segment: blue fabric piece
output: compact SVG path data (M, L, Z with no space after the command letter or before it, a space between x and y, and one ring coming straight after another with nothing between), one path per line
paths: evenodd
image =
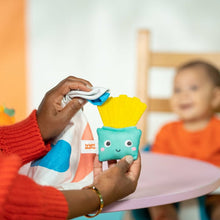
M98 98L99 99L91 100L86 100L95 105L99 105L98 106L103 104L108 98L110 94L111 93L106 92L105 93Z
M209 218L206 211L205 202L206 196L202 196L197 198L199 203L200 218L202 220L209 220Z
M105 213L101 213L93 219L97 220L122 220L125 218L123 217L125 212L124 211L120 211L118 212L113 212ZM88 220L88 218L84 216L80 216L82 217L78 217L71 220Z
M141 130L136 128L135 126L123 128L116 129L116 128L107 127L103 126L102 128L98 128L97 131L98 136L99 154L99 161L103 161L120 159L127 155L129 155L133 156L134 160L136 160L138 155L139 144L141 135Z
M43 157L39 159L34 161L31 163L31 167L38 166L44 167L46 168L60 172L64 172L68 169L70 165L70 161L71 147L69 143L63 140L59 140L55 145L52 145L52 149Z
M142 208L144 209L131 210L131 214L134 219L137 220L151 220L150 213L149 215L149 210L146 208Z
M143 147L143 151L151 152L150 151L152 146L150 145L152 144L147 144Z

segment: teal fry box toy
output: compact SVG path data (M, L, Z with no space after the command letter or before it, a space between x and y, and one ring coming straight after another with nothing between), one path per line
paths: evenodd
M121 95L118 97L112 97L108 98L106 102L102 105L98 107L99 112L104 126L102 128L98 128L97 131L98 137L99 161L103 161L114 160L120 159L127 155L132 155L135 161L138 156L139 144L142 131L135 126L146 108L146 104L141 102L138 98L134 97L132 98L125 95Z

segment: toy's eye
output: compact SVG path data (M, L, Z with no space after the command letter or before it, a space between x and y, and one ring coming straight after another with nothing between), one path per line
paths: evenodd
M111 145L111 141L110 140L106 140L104 143L105 147L110 147Z
M133 143L132 142L131 140L126 140L125 143L126 148L127 147L131 147Z

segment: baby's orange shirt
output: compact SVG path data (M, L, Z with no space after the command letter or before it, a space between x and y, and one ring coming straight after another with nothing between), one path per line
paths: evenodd
M219 139L220 131L220 120L216 117L212 117L209 123L206 128L199 131L194 132L190 132L184 129L182 121L173 122L169 123L162 127L157 135L154 143L152 149L153 152L171 154L188 157L205 161L211 163L215 165L220 166L220 137Z

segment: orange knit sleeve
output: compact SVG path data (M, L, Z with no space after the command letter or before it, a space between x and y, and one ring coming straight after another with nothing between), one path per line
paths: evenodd
M30 115L29 117L22 121L18 123L8 126L4 126L0 127L0 149L3 153L7 154L11 154L13 153L19 155L19 156L22 160L22 164L29 162L42 156L46 154L50 149L50 144L45 144L41 136L39 127L38 126L36 116L36 110L34 110Z
M46 186L41 186L37 184L31 179L26 176L18 175L18 169L20 166L21 162L17 156L13 155L1 157L0 155L0 213L0 219L20 219L25 220L34 219L57 220L66 219L68 214L68 205L66 200L63 194L55 188Z
M67 218L68 212L68 205L63 194L55 188L46 186L42 186L38 185L31 179L25 176L18 175L14 182L11 186L7 196L5 204L3 206L3 218L8 219L13 219L16 217L17 219L28 220L32 219L33 220L37 219L54 220L62 220Z

